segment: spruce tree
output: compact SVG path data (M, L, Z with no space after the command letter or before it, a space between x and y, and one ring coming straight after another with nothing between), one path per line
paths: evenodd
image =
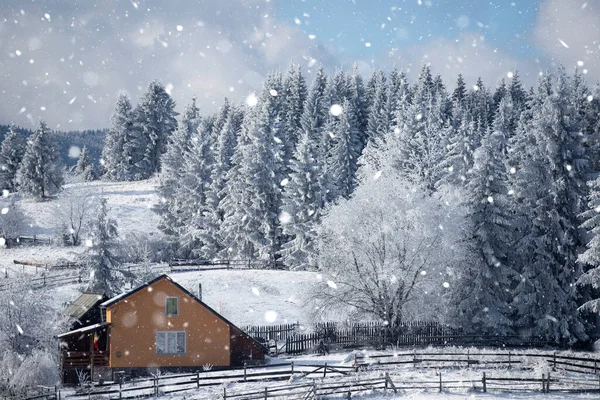
M90 278L88 284L87 290L95 292L103 293L110 297L120 293L127 278L131 278L131 276L119 270L120 262L118 255L117 239L118 235L116 221L108 217L107 199L101 197L97 217L91 224L91 237L87 242L88 248L83 256L84 263L90 271Z
M196 105L195 99L193 99L191 104L187 106L181 118L178 128L170 138L165 154L162 157L160 178L157 190L161 198L161 202L156 206L155 210L160 216L159 229L174 240L178 238L181 227L186 223L181 218L180 212L181 204L185 200L175 195L178 194L184 172L184 163L191 146L191 138L197 134L201 119L199 109Z
M494 132L483 140L481 147L475 151L473 168L469 171L466 188L465 204L469 221L471 259L460 272L459 285L454 294L456 302L453 308L456 318L465 329L481 333L497 335L513 334L512 325L511 291L517 275L510 265L508 254L513 243L510 208L507 199L506 172L502 154L506 139L500 132Z
M320 217L322 201L320 195L317 172L317 165L314 154L315 148L312 146L307 132L303 132L297 144L291 164L291 172L289 182L284 187L281 219L283 233L287 239L282 246L281 253L285 265L290 269L306 269L314 265L312 258L315 254L316 227Z
M162 84L157 81L152 81L147 90L142 97L135 111L135 128L141 142L140 144L145 144L144 152L141 160L137 161L137 171L136 179L145 179L149 177L160 169L161 157L165 153L168 140L172 133L176 130L177 126L175 107L175 102L167 92Z
M28 144L20 167L17 173L17 180L20 192L35 197L42 199L47 197L59 191L64 183L62 167L59 155L49 129L44 121L40 121L39 125L37 129L28 140Z
M11 124L9 130L4 139L0 148L0 190L8 190L9 192L13 192L17 190L17 173L23 158L25 151L25 140L17 132L15 126Z
M582 210L582 201L585 197L585 186L583 179L586 173L586 161L580 133L581 120L573 110L572 86L561 69L557 74L548 75L541 78L529 106L531 113L530 118L521 118L519 143L530 150L528 154L519 156L514 180L515 199L529 223L515 246L519 259L520 281L515 290L513 305L515 312L515 326L522 330L529 330L534 334L555 342L572 342L587 338L577 311L575 283L579 277L580 271L577 261L577 248L583 244L578 229L578 217Z
M586 245L587 249L578 258L579 262L586 266L586 272L581 275L577 281L577 285L582 288L592 288L592 294L579 309L583 312L589 312L597 315L600 311L600 298L599 294L600 284L600 177L588 183L591 191L589 191L587 209L582 215L585 220L581 226L590 231L592 238Z
M141 153L138 157L140 150L131 143L134 134L133 129L133 120L132 107L129 99L125 94L121 94L118 98L111 119L111 127L107 133L104 143L101 160L104 177L112 181L118 181L131 180L133 172L133 164L137 159L141 159Z

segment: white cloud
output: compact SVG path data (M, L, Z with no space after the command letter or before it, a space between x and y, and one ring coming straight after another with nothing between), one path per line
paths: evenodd
M558 0L546 0L539 9L532 37L536 44L546 52L557 64L561 64L568 68L578 66L578 61L583 61L583 65L579 64L581 69L587 70L590 80L600 79L600 3L596 0L592 1Z
M213 1L201 2L174 1L168 5L160 0L136 1L138 8L128 3L103 7L102 11L91 2L83 2L76 7L48 0L26 4L14 0L6 0L6 21L0 19L0 52L2 59L2 78L0 82L0 123L14 122L28 127L42 116L52 128L71 129L107 127L118 92L128 93L135 104L151 80L156 79L173 85L172 93L180 111L195 95L203 112L216 110L226 95L236 102L243 102L248 93L259 88L267 71L279 67L285 68L293 61L306 67L309 59L316 59L320 63L336 64L336 58L330 51L309 40L303 31L291 21L287 23L273 19L275 3L258 0ZM51 12L51 21L40 19L44 12ZM47 107L44 112L39 111L41 106ZM24 106L27 112L18 113ZM16 57L17 49L23 53Z

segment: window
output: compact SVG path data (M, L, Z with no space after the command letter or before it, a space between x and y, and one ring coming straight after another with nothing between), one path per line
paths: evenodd
M169 316L174 316L178 315L178 298L176 297L167 297L166 300L166 315Z
M156 331L156 354L186 354L186 335L185 331Z

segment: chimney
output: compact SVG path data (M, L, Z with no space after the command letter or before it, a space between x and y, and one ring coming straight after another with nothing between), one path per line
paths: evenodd
M202 285L200 282L198 285L198 298L201 302L202 300Z

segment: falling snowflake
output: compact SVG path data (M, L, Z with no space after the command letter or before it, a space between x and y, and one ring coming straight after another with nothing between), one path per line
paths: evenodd
M276 97L278 94L278 92L274 89L270 89L269 92L271 96Z
M260 296L260 293L258 288L254 287L252 289L252 293L256 296Z
M250 107L252 107L256 106L258 102L258 98L256 97L255 93L251 93L251 94L247 96L246 101L246 105Z
M264 318L267 323L273 323L277 320L278 316L277 312L275 311L268 311L266 312L265 313Z
M292 216L287 212L283 211L279 216L279 221L283 224L287 224L291 222L292 218Z
M333 104L330 109L330 114L333 116L339 116L342 114L343 110L343 108L338 104Z
M450 284L447 282L443 282L442 286L445 288L449 288Z
M5 215L6 214L8 213L9 209L10 208L5 208L7 207L3 208L2 207L1 213Z
M564 47L568 49L569 47L569 45L561 39L559 38L558 40L560 44Z
M337 289L338 287L336 283L330 280L328 280L327 283L328 286L333 289Z

